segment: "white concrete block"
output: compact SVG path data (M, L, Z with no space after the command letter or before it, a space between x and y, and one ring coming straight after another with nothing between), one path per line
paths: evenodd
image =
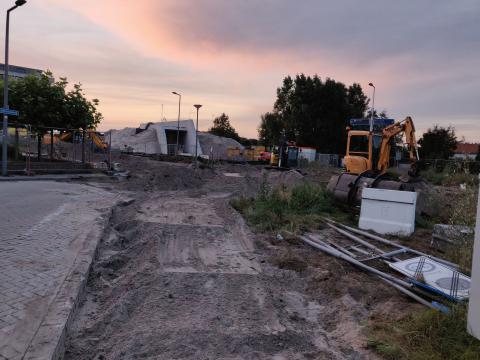
M361 210L359 224L359 228L367 230L372 230L381 234L395 234L407 236L413 233L415 228L415 213L417 194L413 192L380 189L364 188L362 194Z
M477 215L475 233L475 239L473 253L473 258L471 282L471 286L469 306L468 317L468 332L480 340L480 192L477 205Z

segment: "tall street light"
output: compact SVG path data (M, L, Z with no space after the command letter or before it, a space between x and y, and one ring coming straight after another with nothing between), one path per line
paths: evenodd
M5 47L4 77L4 103L3 105L4 109L8 109L8 87L9 65L9 30L10 12L23 5L26 3L26 0L16 0L14 6L7 10L6 24ZM8 146L7 148L8 132L8 114L4 114L3 119L2 146L2 176L8 176L7 163L8 158L7 156Z
M175 154L178 155L179 143L179 128L180 116L181 98L181 94L180 94L176 92L172 92L172 94L179 96L178 116L177 125L177 134L176 149Z
M196 128L196 139L195 146L196 144L195 151L195 164L197 164L198 156L198 125L199 113L199 109L203 106L199 104L195 104L194 107L195 107L197 111Z
M374 131L373 130L373 123L374 115L375 107L374 109L375 93L375 88L374 84L370 82L368 85L372 87L373 87L372 107L371 111L370 124L370 132Z

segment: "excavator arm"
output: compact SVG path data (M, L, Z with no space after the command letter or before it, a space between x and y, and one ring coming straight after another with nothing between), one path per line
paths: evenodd
M102 150L106 150L108 148L108 144L104 143L100 137L93 131L89 131L89 135L91 139L98 148Z
M401 133L404 133L406 137L406 142L408 146L409 152L409 156L412 161L418 160L418 152L415 134L415 129L412 118L408 116L402 121L391 125L383 129L382 134L382 140L380 148L379 159L377 165L377 170L381 172L385 172L388 168L389 164L391 145L391 139L395 136Z

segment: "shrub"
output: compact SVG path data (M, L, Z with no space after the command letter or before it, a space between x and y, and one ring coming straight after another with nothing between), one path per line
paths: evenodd
M295 186L290 190L283 186L280 186L274 189L270 189L266 182L262 182L258 196L255 198L239 198L231 200L231 205L236 209L243 214L248 223L260 231L269 231L278 230L283 228L291 231L310 226L317 227L321 220L321 217L327 215L340 216L338 211L330 194L327 193L324 187L307 183Z
M473 228L475 227L476 219L478 192L478 187L472 186L467 186L467 189L458 194L452 207L452 213L449 220L449 224L454 225L465 225ZM459 264L460 268L463 272L470 273L472 264L473 248L473 238L469 236L464 236L463 234L459 234L456 238L452 239L455 244L447 252L447 257L453 262Z

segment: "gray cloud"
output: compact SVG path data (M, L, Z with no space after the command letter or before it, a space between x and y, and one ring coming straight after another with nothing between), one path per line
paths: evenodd
M154 103L157 95L171 88L205 96L222 104L227 112L242 105L238 112L239 127L244 125L249 136L254 136L260 109L268 110L273 104L276 88L292 68L299 72L316 73L323 77L327 75L348 83L373 81L379 84L376 104L397 118L412 114L421 128L426 128L434 122L457 125L469 139L480 140L477 122L480 117L480 103L477 98L480 87L480 31L480 2L476 0L443 1L433 0L400 1L372 0L226 0L167 0L160 2L152 2L154 18L159 31L165 31L172 35L180 48L198 48L205 51L244 53L259 59L266 55L278 55L280 66L259 70L251 69L240 61L229 68L215 69L215 61L222 62L222 57L211 56L212 67L198 72L194 58L181 64L169 59L168 55L157 57L142 56L117 33L103 29L100 22L92 23L79 14L61 7L45 7L39 2L30 4L35 13L22 10L15 14L16 20L29 19L28 25L16 28L14 53L21 59L32 59L49 66L72 79L92 86L96 94L107 96L113 105L115 98L122 102L128 99L129 91L135 94L135 100L143 105Z
M427 119L436 118L443 122L458 117L480 118L480 106L477 98L480 87L480 77L478 73L480 54L480 1L466 0L451 2L430 0L410 1L365 1L351 0L329 1L307 0L300 1L282 0L206 0L195 2L178 0L171 8L173 15L165 20L174 28L185 43L206 42L218 49L238 49L261 56L262 52L296 53L299 58L303 56L326 58L359 73L359 78L351 78L343 81L359 81L367 74L371 79L383 82L380 96L395 114L411 113ZM343 74L328 74L342 79ZM399 83L395 82L396 77L403 80ZM323 69L319 68L318 73L322 76Z

